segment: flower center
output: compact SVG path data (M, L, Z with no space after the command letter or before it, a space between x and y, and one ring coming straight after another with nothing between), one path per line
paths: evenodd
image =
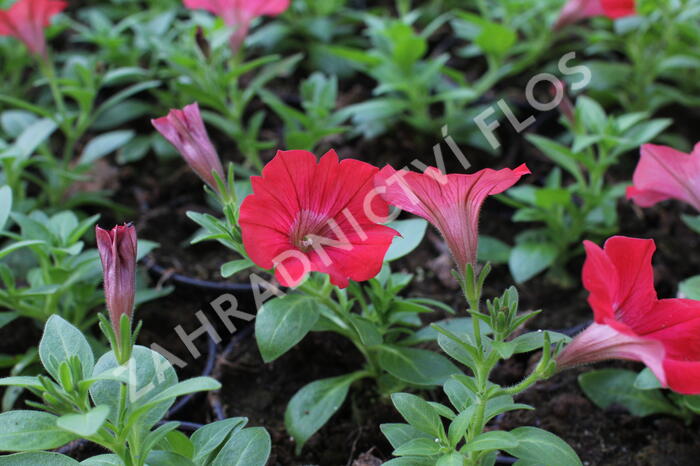
M328 224L328 219L326 215L308 210L301 210L297 215L292 225L290 233L290 239L292 244L301 251L306 252L312 249L315 243L319 242L319 237L327 237L330 232L330 228Z

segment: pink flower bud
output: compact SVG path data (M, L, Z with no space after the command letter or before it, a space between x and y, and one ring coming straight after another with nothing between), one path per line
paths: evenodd
M217 189L216 182L212 172L216 172L224 179L224 172L219 157L208 136L197 102L184 107L182 110L172 109L167 116L152 120L153 125L179 152L196 174L212 188Z
M135 295L135 277L137 250L137 238L135 229L131 224L116 226L111 230L105 230L96 226L96 240L103 267L105 296L111 322L116 334L119 335L119 322L123 313L132 318Z

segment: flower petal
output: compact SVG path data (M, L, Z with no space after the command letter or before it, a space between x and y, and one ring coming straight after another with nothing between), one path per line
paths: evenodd
M671 359L664 360L664 368L667 378L668 387L679 393L693 395L700 394L700 361L687 361Z
M689 155L669 147L650 144L643 145L641 149L641 156L633 177L633 186L628 188L627 197L642 207L649 207L657 203L671 198L683 201L700 211L700 142Z
M495 170L485 169L473 174L454 174L444 175L436 167L430 167L422 174L405 170L397 171L389 166L384 167L375 178L375 184L381 196L391 204L404 210L424 218L436 227L444 238L461 273L468 263L475 264L478 241L478 218L480 209L487 196L500 193L512 186L525 174L530 173L524 164L513 170L509 169Z
M664 370L664 362L665 350L661 343L652 339L626 334L608 325L593 323L573 339L557 357L557 365L560 370L580 365L612 359L620 359L638 361L642 362L648 366L663 385L666 386L666 374Z

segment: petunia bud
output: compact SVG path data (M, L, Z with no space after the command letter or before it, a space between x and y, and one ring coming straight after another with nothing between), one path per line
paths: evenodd
M212 188L217 190L217 184L212 173L216 171L223 180L224 174L219 157L208 135L197 103L193 103L181 109L172 109L167 116L152 120L153 125L179 152L196 174Z
M96 226L96 236L98 248L103 267L105 296L111 322L116 335L120 336L119 323L122 315L126 314L130 318L132 317L135 297L135 279L137 248L137 238L135 229L132 225L115 226L112 230L105 230Z

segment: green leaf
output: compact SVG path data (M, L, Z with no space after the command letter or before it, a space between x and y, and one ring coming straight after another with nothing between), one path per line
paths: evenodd
M478 252L478 260L481 262L490 262L493 264L499 264L508 262L512 248L504 242L496 238L485 235L479 235Z
M287 431L291 434L297 445L296 450L298 455L307 440L327 422L343 403L347 395L350 385L365 375L357 372L346 375L318 380L304 386L293 396L288 405L285 414L285 423Z
M265 362L271 362L286 352L299 342L312 328L319 318L320 309L318 301L314 297L298 294L294 294L268 300L258 312L255 324L255 334L260 352Z
M123 371L128 375L128 393L129 399L128 412L132 413L167 389L177 384L177 378L174 368L163 356L145 347L136 345L133 350L132 357L127 366L120 366L115 359L114 353L110 351L101 357L96 364L93 373L97 376L112 370ZM90 393L96 405L107 405L111 407L109 419L115 422L121 382L113 380L102 380L93 384L90 388ZM145 430L161 420L175 400L170 398L150 408L143 414L138 424Z
M194 445L185 434L176 430L174 430L167 433L157 444L157 448L161 450L170 451L178 454L189 459L193 459L194 453ZM179 423L175 422L175 425L179 427Z
M513 353L517 354L520 353L524 353L536 350L542 348L544 343L544 336L545 332L538 330L539 331L529 332L521 335L512 340L514 347ZM571 340L571 338L561 333L550 331L546 331L550 338L550 343L555 344L560 341L567 342Z
M27 240L25 241L21 241L11 244L4 248L0 250L0 258L2 258L17 250L30 246L35 245L44 244L44 241L38 240Z
M428 221L418 218L416 219L396 220L385 225L399 232L400 236L395 237L384 258L385 263L405 256L417 248L422 241L427 230Z
M381 424L380 429L391 445L395 449L409 441L415 438L422 438L433 439L435 438L426 433L421 431L409 424L399 423L389 423L385 424Z
M700 275L697 275L684 280L679 284L679 292L682 297L695 300L700 300Z
M587 396L598 406L603 409L615 404L619 404L625 407L633 414L641 417L658 413L677 414L677 410L662 394L659 390L642 390L634 387L638 375L633 371L618 369L602 369L600 370L593 370L580 375L578 379L579 384Z
M102 455L94 456L80 463L81 465L86 466L124 466L123 462L117 455L113 454L104 454Z
M211 466L265 466L271 450L271 440L267 431L261 427L256 427L252 428L247 428L234 433L228 442L224 446L211 464Z
M429 341L436 341L439 337L440 333L436 330L435 326L445 329L455 334L461 335L466 333L470 335L473 333L473 324L471 318L464 317L454 318L441 320L423 328L411 335L401 341L401 345L410 346ZM479 322L482 334L489 334L490 330L483 322Z
M99 135L92 139L85 147L81 155L79 162L81 165L85 164L89 164L117 150L127 143L135 136L135 132L131 130L118 130Z
M191 378L163 390L153 397L146 403L140 409L175 399L176 398L188 394L207 391L219 390L221 386L220 382L210 377L201 376L199 377Z
M75 460L67 456L58 453L44 452L31 452L27 453L19 453L11 455L0 456L0 466L77 466L85 463L79 463Z
M104 424L110 411L109 407L105 405L101 405L94 408L86 413L80 414L72 414L61 416L57 421L57 426L62 429L75 434L81 437L88 437L97 433Z
M247 259L242 259L231 261L226 263L221 266L221 273L222 277L227 278L232 276L241 271L253 266L254 264L251 260Z
M700 395L680 395L680 399L683 405L696 414L700 414Z
M370 347L382 344L383 338L375 323L363 317L356 314L350 314L349 317L351 323L357 332L363 345Z
M395 393L391 395L393 404L405 420L413 427L433 438L445 438L444 427L437 411L427 402L421 398L415 395L406 393Z
M455 452L440 457L434 466L463 466L465 462L465 457L459 453Z
M19 315L17 312L7 311L4 311L0 312L0 329L8 325L19 317Z
M0 414L0 451L16 452L36 450L44 450L57 448L77 438L72 434L64 431L57 427L56 422L58 417L44 412L24 410L15 410Z
M30 125L38 120L37 116L30 112L25 110L6 110L0 116L0 123L4 132L12 138L16 138Z
M509 261L509 268L514 280L518 283L523 283L546 269L553 264L558 252L556 247L553 244L540 242L528 242L517 244L513 249Z
M83 376L85 378L92 374L94 363L94 356L91 348L87 340L79 330L58 315L52 315L47 321L42 338L39 345L39 353L42 363L48 372L58 381L59 376L58 367L63 362L67 362L73 356L77 356L81 363Z
M29 376L10 376L12 377L0 378L0 386L16 386L20 387L29 388L43 389L43 385L37 377Z
M581 462L574 450L561 439L555 435L544 430L533 427L519 427L509 432L520 442L516 447L503 448L510 454L518 458L524 463L535 465L542 465L545 458L548 465L549 464L560 466L582 466Z
M682 214L681 217L685 224L692 230L697 233L700 233L700 215L696 216L686 215L688 214Z
M576 113L583 123L585 127L594 133L600 133L604 132L607 121L607 116L604 110L600 104L587 96L581 95L576 99Z
M492 431L479 434L470 442L463 447L460 451L461 453L485 451L496 450L503 450L517 447L519 443L518 438L509 432L501 431Z
M535 145L543 154L567 171L579 182L583 183L584 179L575 154L572 150L554 141L534 134L528 134L526 137L528 141Z
M45 142L57 128L56 124L53 120L46 118L38 121L27 127L17 139L11 149L15 152L16 157L21 160L25 160L34 153L38 146Z
M473 416L474 410L472 409L465 409L451 422L448 428L448 440L453 449L457 446L466 433Z
M191 460L176 453L167 451L160 451L156 450L149 453L146 464L149 466L197 466Z
M461 372L458 368L445 357L432 351L414 348L407 348L396 346L382 345L378 360L381 367L395 377L412 384L426 386L441 385L453 374Z
M634 382L634 387L638 389L643 390L658 389L663 388L659 380L649 368L645 368L638 374Z
M234 433L242 429L247 424L247 419L239 417L227 419L208 424L200 428L192 435L191 440L195 450L193 456L193 461L197 464L208 464L210 459L209 456L218 451L219 447L225 443L230 437Z
M408 441L393 451L393 456L432 456L440 453L440 444L433 439L423 438L417 438Z
M435 460L431 458L422 457L416 456L407 456L403 457L395 458L389 461L382 463L382 466L435 466Z
M6 185L1 187L0 188L0 230L2 230L6 224L10 214L12 208L12 204L13 196L11 188Z

